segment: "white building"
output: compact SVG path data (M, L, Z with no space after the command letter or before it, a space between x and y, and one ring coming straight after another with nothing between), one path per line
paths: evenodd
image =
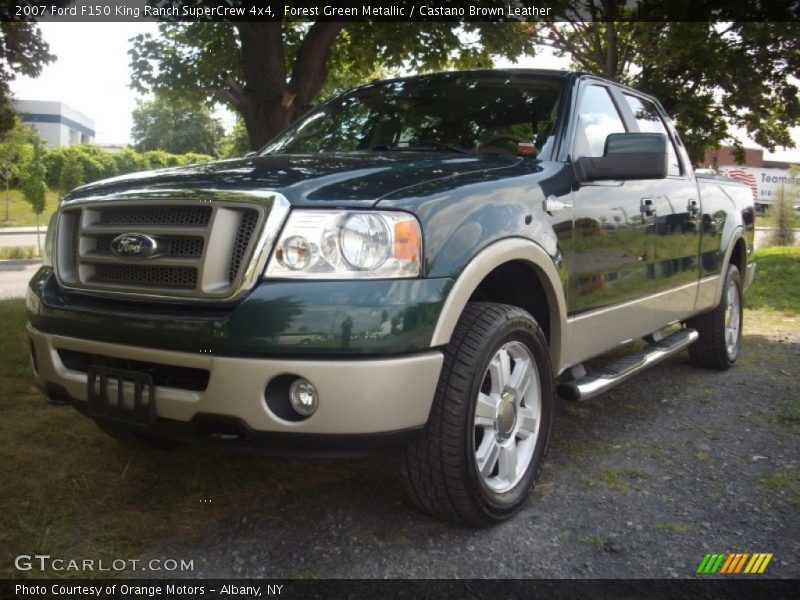
M94 121L83 114L58 101L19 100L14 103L21 120L33 127L48 145L58 147L81 143L93 143L95 136L95 128Z

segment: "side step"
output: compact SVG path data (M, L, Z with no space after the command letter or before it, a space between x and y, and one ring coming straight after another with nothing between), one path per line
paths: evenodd
M558 395L567 400L585 400L603 393L640 372L676 353L681 351L698 339L699 335L694 329L685 328L675 332L670 335L652 343L643 350L621 358L593 373L569 382L559 384L557 388Z

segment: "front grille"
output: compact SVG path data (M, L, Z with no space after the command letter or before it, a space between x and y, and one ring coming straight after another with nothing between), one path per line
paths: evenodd
M156 287L169 287L193 289L197 286L197 269L188 267L155 266L143 265L111 264L98 264L95 268L95 281L122 284L149 285Z
M210 374L208 370L168 365L103 356L73 350L59 349L58 354L61 361L67 369L84 373L88 372L89 365L148 373L152 376L154 385L201 392L205 391L208 385Z
M212 212L212 206L121 206L106 208L100 211L99 224L148 225L189 225L205 227L209 222Z
M259 205L228 201L213 201L209 202L132 200L124 202L93 202L65 208L60 219L56 253L59 276L63 284L71 288L155 296L221 299L230 297L241 285L248 265L253 258L259 236L269 212ZM133 235L142 234L156 243L150 256L119 256L114 249L113 240L123 234Z
M258 214L254 211L248 211L242 218L234 245L229 268L229 282L233 284L248 250L249 243L258 221Z
M178 256L201 257L205 239L201 237L171 236L167 237L159 236L159 244L163 243L166 247L162 255L167 256ZM111 244L116 235L97 235L95 251L100 254L109 255L113 255L111 247Z

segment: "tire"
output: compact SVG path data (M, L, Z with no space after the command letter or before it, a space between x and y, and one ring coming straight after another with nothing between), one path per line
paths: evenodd
M707 369L726 370L734 364L740 351L741 344L743 316L742 311L742 287L741 276L736 265L730 265L727 271L721 299L719 305L711 311L694 317L687 322L688 326L697 330L700 338L689 347L690 362L696 366Z
M447 520L481 526L494 524L512 517L526 501L540 472L549 440L553 409L553 379L547 343L541 329L530 314L519 308L501 303L469 303L458 321L450 343L444 349L444 362L426 428L403 452L401 470L407 494L412 502L424 511Z
M182 446L181 442L178 442L139 432L133 430L110 422L96 419L94 423L105 433L127 447L144 447L149 449L164 450L170 450Z

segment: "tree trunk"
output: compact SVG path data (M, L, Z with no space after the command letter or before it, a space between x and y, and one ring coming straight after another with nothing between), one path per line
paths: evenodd
M284 107L282 103L274 98L264 99L252 98L244 103L241 113L248 133L251 150L256 150L260 148L282 131L292 123L292 107Z
M10 186L9 179L6 179L5 209L5 221L9 221L10 192L9 190Z
M604 0L604 5L606 21L605 26L605 42L606 48L603 72L604 77L613 81L618 81L618 38L615 20L616 16L616 9L615 0Z
M604 72L604 76L608 79L613 81L617 81L619 76L618 69L618 40L616 27L614 22L608 22L606 25L606 55Z
M264 145L308 110L325 83L326 65L332 44L345 23L317 22L310 27L299 48L292 70L291 82L287 82L282 23L238 22L236 26L241 44L242 69L245 86L241 89L228 89L224 91L230 102L242 114L249 137L251 149L256 150Z
M36 212L36 231L37 249L37 253L40 258L42 258L41 246L40 233L40 214Z

